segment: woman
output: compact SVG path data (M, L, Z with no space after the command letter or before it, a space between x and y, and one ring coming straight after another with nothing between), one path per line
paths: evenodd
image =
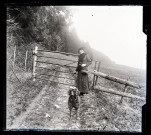
M86 73L84 73L80 70L88 70L88 67L92 62L91 58L88 56L89 55L85 53L84 48L85 47L83 47L79 49L78 52L80 54L79 56L77 68L76 67L76 72L78 72L77 82L77 86L80 92L80 95L87 94L89 93L89 89L88 74Z

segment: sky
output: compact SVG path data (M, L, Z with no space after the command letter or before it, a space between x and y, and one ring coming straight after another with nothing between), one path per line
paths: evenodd
M100 51L106 55L113 61L118 64L124 65L141 69L146 69L146 35L142 32L143 20L143 7L141 6L74 6L72 7L73 11L73 16L72 20L73 22L72 26L76 29L77 33L81 40L83 40L89 42L91 47L99 51Z

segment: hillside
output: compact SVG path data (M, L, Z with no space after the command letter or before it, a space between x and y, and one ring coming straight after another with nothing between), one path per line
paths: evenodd
M134 82L146 85L146 71L142 69L138 69L136 68L123 65L117 64L113 61L107 56L101 52L98 51L94 49L92 49L93 55L93 60L95 61L99 61L101 62L101 66L100 71L109 75L115 76L120 78L124 79L128 80L127 79ZM93 70L92 66L90 69ZM94 68L94 63L93 66Z
M111 59L100 51L98 51L94 49L92 49L93 57L94 61L99 61L104 65L109 65L109 64L113 65L114 63Z
M112 64L111 65L115 63L108 57L100 51L94 49L90 47L91 45L87 42L83 42L85 41L80 40L80 38L77 34L76 29L72 28L70 32L68 33L67 38L68 36L66 48L66 52L72 53L76 53L76 54L78 53L78 49L81 47L85 47L86 48L88 52L92 53L93 57L94 62L95 61L99 61L102 62L103 65L108 65Z

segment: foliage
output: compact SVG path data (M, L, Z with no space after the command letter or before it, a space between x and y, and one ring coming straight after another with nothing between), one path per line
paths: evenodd
M68 26L70 22L70 13L66 7L60 6L48 6L50 7L45 6L41 6L37 7L33 6L8 6L7 11L7 55L11 61L12 62L8 61L8 63L12 65L14 60L13 53L16 45L16 58L15 65L16 67L24 69L25 63L24 64L26 51L28 50L27 69L32 70L32 51L36 44L39 48L43 49L54 50L65 51L66 49L66 43L65 30L67 33Z

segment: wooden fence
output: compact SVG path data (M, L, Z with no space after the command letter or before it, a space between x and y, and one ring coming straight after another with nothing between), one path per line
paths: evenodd
M117 83L119 83L125 85L124 92L120 92L112 89L106 89L102 87L96 87L96 85L93 86L93 89L97 89L102 91L104 92L111 93L117 95L121 95L121 99L120 103L122 103L123 97L128 97L135 98L143 100L145 100L145 98L137 96L127 93L126 92L127 87L130 86L134 88L136 88L140 89L144 87L143 85L140 85L136 83L122 79L112 76L96 71L83 70L82 72L86 73L90 73L95 75L93 76L101 77L107 79L111 81L113 81ZM95 84L97 83L96 81Z

